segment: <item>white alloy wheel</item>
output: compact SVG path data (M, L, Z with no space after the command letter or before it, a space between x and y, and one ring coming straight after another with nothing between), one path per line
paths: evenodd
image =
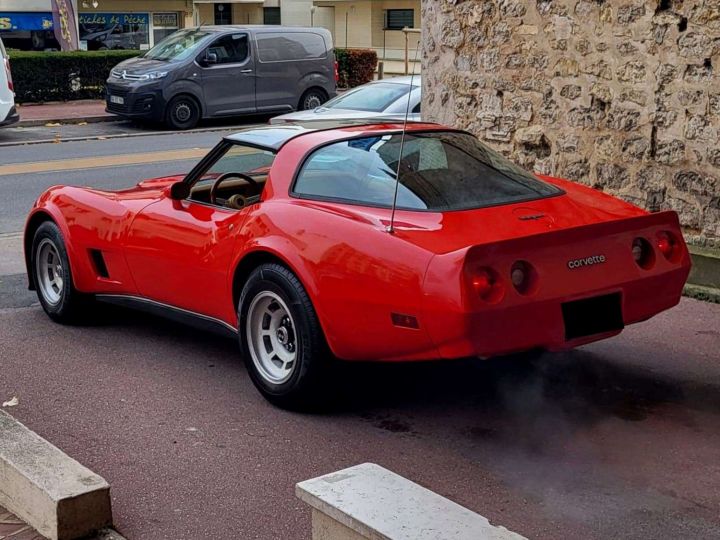
M269 382L273 384L282 384L292 376L296 364L297 354L297 337L294 320L290 311L283 299L272 291L264 290L256 295L249 306L246 327L246 336L249 350L252 360L260 375Z
M61 301L63 290L65 273L63 267L62 260L59 255L57 248L52 240L48 238L44 238L38 245L36 259L36 273L37 285L46 302L51 305L56 305Z

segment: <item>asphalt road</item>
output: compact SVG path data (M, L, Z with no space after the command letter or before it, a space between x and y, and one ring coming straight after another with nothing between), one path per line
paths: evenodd
M310 538L310 511L293 496L295 482L362 462L376 462L530 538L720 538L720 306L686 299L677 307L610 340L533 360L514 357L491 360L418 364L346 366L335 381L344 397L334 410L318 415L291 414L269 406L255 391L242 364L235 342L125 310L101 310L93 325L70 327L53 324L43 313L19 272L8 270L0 278L0 403L17 395L20 404L9 412L110 482L117 529L130 539L193 538ZM25 204L45 186L59 181L110 187L129 185L145 176L175 172L191 163L163 162L149 166L115 167L51 174L0 175L0 222L6 238L21 225ZM198 134L101 141L76 147L71 144L41 145L25 156L0 147L0 163L46 160L203 147L216 135ZM9 247L0 259L20 256Z

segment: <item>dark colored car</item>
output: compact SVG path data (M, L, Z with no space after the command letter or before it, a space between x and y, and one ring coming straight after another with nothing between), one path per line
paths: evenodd
M107 110L118 115L164 122L175 129L188 129L194 127L200 119L262 113L281 113L316 108L336 94L336 65L330 31L319 28L264 26L211 26L180 30L169 36L142 56L122 62L113 69L107 83Z

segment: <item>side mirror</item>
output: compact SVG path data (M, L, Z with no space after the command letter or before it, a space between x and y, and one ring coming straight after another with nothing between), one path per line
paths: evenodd
M186 183L181 181L175 183L170 186L169 195L172 200L183 200L189 197L190 193L190 186Z
M213 65L218 63L218 57L216 53L208 52L207 52L205 56L204 63L207 65Z

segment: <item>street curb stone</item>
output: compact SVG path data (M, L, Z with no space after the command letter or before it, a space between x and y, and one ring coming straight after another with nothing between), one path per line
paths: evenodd
M110 122L121 121L124 119L115 115L99 115L97 116L91 116L83 118L70 118L48 119L34 119L24 120L22 119L12 127L32 127L43 126L49 123L69 124L90 123Z
M5 507L50 540L73 540L92 535L112 525L112 517L109 484L101 477L88 469L30 430L4 411L0 410L0 506Z

